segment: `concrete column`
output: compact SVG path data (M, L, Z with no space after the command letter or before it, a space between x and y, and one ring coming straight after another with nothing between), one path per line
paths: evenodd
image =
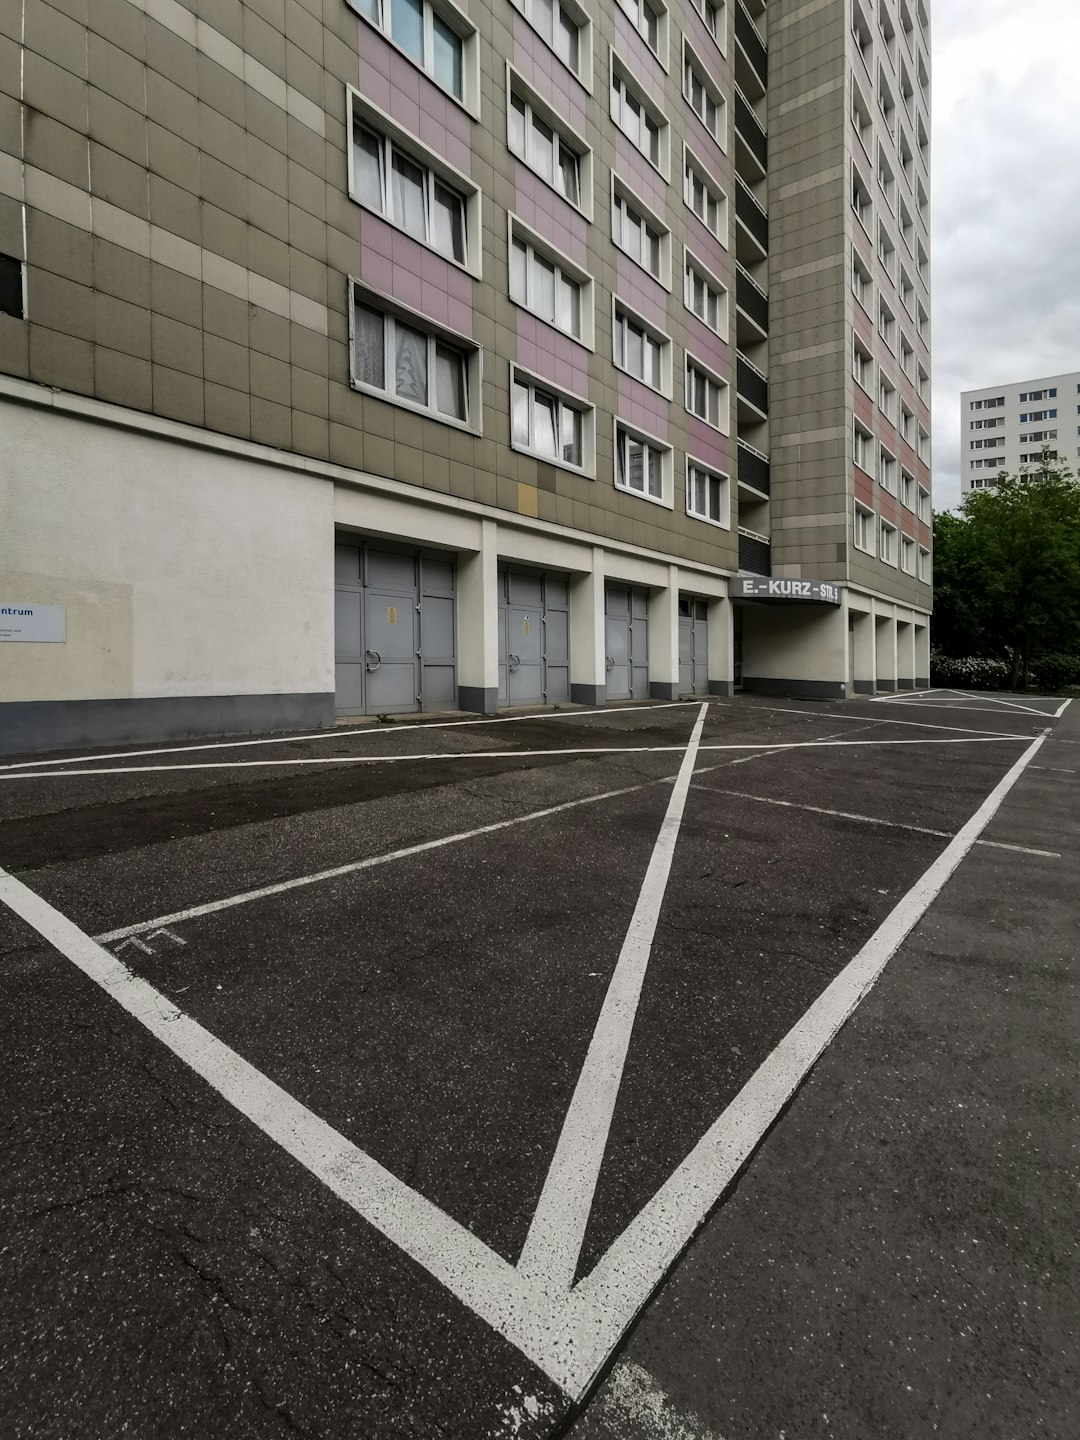
M731 696L734 689L733 604L727 597L719 597L708 600L708 655L709 695Z
M677 566L669 565L666 587L650 591L648 618L649 634L649 665L650 697L660 699L677 699L679 691L679 571Z
M875 624L873 612L867 613L853 610L849 612L854 622L852 641L854 648L854 694L873 694L875 689L876 673Z
M920 624L916 623L914 628L915 670L915 682L917 690L929 688L930 682L930 628L928 623Z
M602 546L592 548L592 567L590 571L572 577L570 583L570 642L571 698L572 702L593 706L603 705L606 700L605 585L605 555Z
M458 706L463 710L492 714L498 707L498 560L497 525L495 521L485 519L480 522L481 532L480 550L473 552L458 552L456 608L457 631Z
M890 608L887 614L875 615L876 645L876 687L879 691L895 692L897 688L897 628L894 614Z
M914 690L916 677L914 626L910 621L897 621L897 648L898 690Z

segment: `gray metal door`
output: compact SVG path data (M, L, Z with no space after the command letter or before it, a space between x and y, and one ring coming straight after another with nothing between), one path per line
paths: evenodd
M456 683L453 562L367 544L341 542L335 545L336 707L339 714L403 713L423 709L450 709L456 704Z
M681 694L701 694L708 692L708 659L707 600L682 596L679 602L679 680Z
M499 614L499 701L505 705L540 704L568 699L570 688L569 659L569 589L564 577L544 573L504 569L499 572L500 607Z
M607 585L605 595L605 616L607 687L607 700L647 699L649 693L648 670L648 594L645 590L625 586Z

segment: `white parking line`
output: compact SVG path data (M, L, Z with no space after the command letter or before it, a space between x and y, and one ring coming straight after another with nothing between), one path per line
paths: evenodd
M384 735L388 733L388 727L375 724L351 729L336 729L328 732L304 733L245 740L226 739L183 746L163 747L51 759L46 758L0 765L0 772L38 769L42 766L72 766L92 761L98 763L106 760L139 758L223 749L227 750L281 744ZM393 734L419 729L435 731L461 727L519 723L535 720L550 720L689 707L700 701L645 703L620 707L606 707L586 710L548 711L534 714L490 717L478 716L474 719L442 722L419 722L393 725Z
M562 756L594 756L674 753L684 749L679 745L649 746L570 747L547 750L514 750L410 753L370 756L333 756L267 760L182 763L173 765L121 766L52 772L24 772L0 774L0 783L36 779L74 779L84 776L92 776L319 766L393 764L408 762L427 762L499 759L524 760ZM876 747L993 744L1002 741L1029 741L1031 736L992 732L988 734L941 740L924 738L854 741L843 739L764 743L737 743L702 745L700 750L709 752L791 750L816 747Z
M960 712L971 713L986 713L1001 716L1001 710L992 710L983 706L975 706L963 704L953 704L936 700L920 701L911 701L904 699L889 702L896 708L916 708L922 711L929 709L943 709L952 713ZM1050 720L1056 717L1052 712L1036 710L1030 712L1046 720Z
M891 716L884 718L867 717L862 715L833 712L810 711L789 707L776 706L772 707L755 705L749 708L768 713L789 714L813 717L819 719L844 720L865 725L898 726L980 735L998 735L1002 733L983 728L966 726L962 727L943 725L932 722L917 722L897 719Z
M1061 717L1072 702L1071 698L1065 700L1054 714L1053 718L1056 719Z

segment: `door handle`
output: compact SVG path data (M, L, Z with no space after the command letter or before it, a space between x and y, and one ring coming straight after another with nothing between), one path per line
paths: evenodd
M381 665L381 656L379 652L370 649L365 652L365 668L367 672L372 673L378 669ZM374 658L374 664L370 663L372 655Z
M609 672L613 670L615 666L615 662L613 657L609 655L605 656L606 666L606 671Z
M520 658L515 654L508 654L508 667L511 673L516 672L520 667Z

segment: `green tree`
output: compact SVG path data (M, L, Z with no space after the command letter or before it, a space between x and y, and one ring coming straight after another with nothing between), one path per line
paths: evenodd
M1023 476L1002 473L995 489L968 493L959 515L935 516L935 641L945 654L1004 658L1012 664L1011 687L1021 684L1030 664L1042 654L1080 651L1080 482L1045 449L1040 470Z

